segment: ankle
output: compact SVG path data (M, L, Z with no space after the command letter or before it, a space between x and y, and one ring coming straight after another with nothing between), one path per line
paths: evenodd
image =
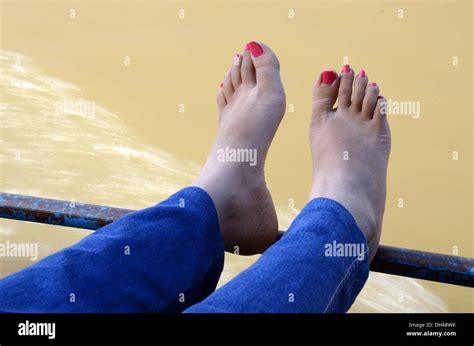
M369 198L363 194L354 194L346 191L325 189L319 186L312 188L309 198L310 201L316 198L325 198L330 199L339 203L352 215L358 226L364 235L369 246L369 255L373 256L372 252L374 251L372 244L378 244L379 232L381 228L380 221L376 218L377 213L373 208Z

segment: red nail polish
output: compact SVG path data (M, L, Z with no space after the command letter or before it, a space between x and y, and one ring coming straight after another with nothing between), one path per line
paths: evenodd
M366 76L365 70L361 70L358 75L359 78L362 78Z
M329 85L333 83L337 78L338 76L336 72L334 71L323 71L322 73L321 82L324 84Z
M263 48L256 42L252 41L247 44L247 47L250 51L253 57L258 57L262 55L263 53Z
M376 84L378 83L372 82L367 85L369 86L374 86L374 87L378 85Z
M347 65L344 65L341 72L344 73L350 73L350 65L346 64Z

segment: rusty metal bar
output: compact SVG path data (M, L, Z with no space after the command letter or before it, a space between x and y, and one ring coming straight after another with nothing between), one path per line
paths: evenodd
M109 207L71 201L67 201L13 194L0 193L0 218L5 218L26 221L64 226L85 229L95 230L113 222L125 215L134 211L134 210Z
M409 277L426 280L462 286L474 287L474 260L470 258L413 250L404 248L384 246L380 245L376 255L370 266L372 271L395 275L399 275Z
M67 201L4 193L0 193L0 218L4 218L63 226L95 230L113 222L121 217L135 210L125 209ZM370 266L371 271L463 286L474 287L474 259L454 256L380 245L377 253Z

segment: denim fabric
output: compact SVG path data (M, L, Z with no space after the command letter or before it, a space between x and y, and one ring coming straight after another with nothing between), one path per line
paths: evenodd
M217 215L214 205L207 193L197 187L187 187L156 206L132 213L92 234L73 246L62 250L20 271L0 280L0 311L7 312L181 312L191 306L186 312L346 312L368 278L367 255L361 261L353 257L327 257L325 246L335 241L341 244L361 244L367 250L365 238L350 213L337 202L327 199L315 199L305 207L279 242L267 250L256 263L222 288L213 293L223 267L223 244L220 234Z
M156 206L132 213L84 238L78 243L46 258L25 269L0 280L0 311L7 312L179 312L213 292L223 267L224 251L215 208L208 194L196 187L187 187Z
M184 312L197 313L213 312L218 313L262 313L305 313L328 312L347 312L367 279L369 271L367 253L367 242L352 216L340 203L324 198L319 198L310 201L294 221L281 240L271 247L250 267L199 304L194 305ZM334 241L338 244L348 244L363 250L363 260L353 256L326 256L335 252L327 252L327 244L334 245Z

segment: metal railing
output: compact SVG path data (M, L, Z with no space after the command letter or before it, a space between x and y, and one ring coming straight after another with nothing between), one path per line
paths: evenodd
M134 210L59 200L12 194L0 193L0 218L4 218L63 226L93 230L101 228L134 211ZM370 266L370 270L383 273L469 287L474 287L474 260L469 258L380 245L377 253Z

